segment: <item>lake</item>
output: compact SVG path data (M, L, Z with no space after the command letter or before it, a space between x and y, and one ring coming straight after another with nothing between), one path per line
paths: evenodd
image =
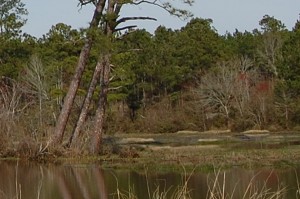
M25 163L13 161L2 161L0 164L0 199L39 199L93 199L97 198L101 199L114 198L118 198L118 191L123 194L134 193L135 197L143 199L152 198L154 193L166 193L166 198L171 198L171 195L175 193L178 187L183 187L187 181L188 192L191 198L200 199L207 198L208 191L213 189L213 187L217 188L221 191L228 194L234 198L242 198L251 183L251 192L260 192L261 188L270 192L285 188L284 193L285 198L296 198L297 186L297 176L300 176L300 169L260 169L252 170L236 167L221 171L201 172L195 171L189 174L184 172L184 168L181 173L169 171L169 172L158 173L154 171L139 171L106 169L102 169L100 165L95 164L83 165L69 164L57 165L51 164L43 165L32 163Z

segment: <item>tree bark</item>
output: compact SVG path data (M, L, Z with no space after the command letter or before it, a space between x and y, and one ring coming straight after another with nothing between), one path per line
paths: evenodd
M89 57L90 52L93 42L93 36L89 35L88 35L86 39L85 43L81 51L78 63L75 72L74 76L70 84L69 89L65 98L63 106L59 116L57 122L55 129L54 136L51 141L52 143L57 144L61 144L63 139L64 134L68 119L70 115L72 106L74 102L75 97L84 71ZM93 17L90 24L90 29L97 28L101 19L103 11L105 6L105 1L107 0L99 0L96 6Z
M75 146L78 144L78 138L80 137L81 133L82 127L86 119L88 111L92 98L93 95L96 88L96 86L100 76L101 70L102 69L104 64L105 64L104 61L98 61L94 71L93 76L90 83L89 89L85 98L85 99L81 108L81 112L77 120L76 126L74 128L69 140L68 147Z
M92 133L91 154L96 154L100 152L104 128L105 118L106 109L107 105L107 96L109 87L110 67L110 55L108 54L103 56L103 67L101 71L100 84L100 92L98 106L96 113L95 121L94 130Z
M100 92L98 106L96 112L94 130L92 133L91 143L91 147L90 152L95 155L99 153L100 151L104 129L105 120L105 116L107 104L107 96L109 88L110 74L110 70L111 50L109 49L108 51L104 53L103 58L103 67L101 72L100 81ZM108 0L107 11L107 15L109 16L118 15L121 9L123 3L119 3L115 0ZM106 21L105 32L104 32L107 38L111 39L115 26L115 20L117 19Z

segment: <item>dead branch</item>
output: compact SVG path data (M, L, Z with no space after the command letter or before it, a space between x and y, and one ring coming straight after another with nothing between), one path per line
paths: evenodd
M122 31L123 30L129 30L130 31L138 26L134 25L130 25L132 26L127 26L119 28L114 29L114 32Z
M117 21L117 25L118 25L127 21L132 20L152 20L157 21L157 19L152 17L124 17L118 20Z
M117 87L113 87L109 88L109 91L115 90L119 90L119 89L123 88L123 86L119 86Z
M79 0L78 6L82 6L81 7L88 4L93 3L95 6L97 1L98 0Z

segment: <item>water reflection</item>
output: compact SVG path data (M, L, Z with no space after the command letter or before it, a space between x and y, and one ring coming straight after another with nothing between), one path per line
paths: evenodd
M224 173L220 172L216 177L216 173L205 174L196 172L191 175L187 174L169 173L156 173L151 171L143 172L139 172L124 170L104 170L98 165L62 165L58 166L54 165L40 165L27 163L7 162L0 162L0 199L7 199L15 198L30 199L36 198L45 199L51 198L60 199L93 199L97 198L102 199L118 198L117 191L119 190L123 193L134 192L137 198L146 199L159 187L160 191L167 192L168 197L171 197L172 193L188 179L188 187L192 198L199 199L206 198L208 193L209 187L213 186L217 177L218 186L222 189L225 182L225 191L234 198L242 198L250 183L258 188L263 187L276 191L280 187L287 187L286 198L296 198L297 176L300 172L299 169L272 170L268 169L252 170L247 170L239 168L232 168Z

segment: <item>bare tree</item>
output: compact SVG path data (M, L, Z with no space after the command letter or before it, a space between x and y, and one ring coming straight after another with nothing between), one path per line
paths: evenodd
M48 93L49 89L48 81L46 80L46 76L44 67L41 60L37 55L33 55L30 60L30 61L27 65L24 70L24 76L23 74L21 78L22 80L22 89L24 93L35 96L37 97L39 106L39 125L42 126L43 120L43 101L49 99Z
M258 79L255 85L251 90L251 93L252 97L251 102L248 107L248 111L252 117L256 127L260 128L264 128L267 123L268 123L268 119L270 119L269 114L271 112L275 113L273 109L274 108L273 103L274 105L273 88L273 81L266 79L265 79L263 75L258 75Z
M289 92L288 91L288 86L285 80L277 80L276 84L275 95L276 95L275 100L275 105L276 111L279 117L282 118L281 121L284 121L285 125L284 123L286 129L289 129L290 125L290 119L293 112L293 107L295 106L295 102L292 100L293 98L291 93Z
M253 67L252 61L246 57L241 57L239 58L235 58L226 62L220 63L208 73L202 77L197 92L200 96L202 105L205 109L210 111L214 115L223 115L227 122L227 127L230 128L231 124L231 114L233 110L237 110L239 114L243 119L248 111L248 107L250 103L251 99L251 89L252 85L255 80L256 73ZM236 115L236 111L234 112Z
M280 34L278 33L268 32L263 35L263 40L262 38L263 43L262 47L258 50L258 52L262 60L265 62L267 70L276 77L278 76L277 62L281 57L280 50L283 44L283 39L282 39Z
M261 35L262 37L262 44L260 48L259 47L258 52L261 58L264 63L267 70L269 72L276 77L278 76L277 64L278 60L282 59L281 51L280 51L284 42L284 31L286 30L284 25L281 21L269 16L270 15L265 15L261 21L258 23L260 24L263 31Z
M235 89L235 93L234 97L235 101L235 107L238 111L240 116L244 118L248 109L249 103L251 99L251 84L252 84L257 81L256 80L257 73L252 60L246 56L247 57L243 56L233 60L233 64L237 71L237 78L234 85Z
M230 111L233 105L235 90L235 83L237 80L237 75L238 73L237 68L231 67L230 69L226 63L220 63L215 69L204 76L201 80L200 89L199 87L198 91L201 97L201 102L203 106L208 108L212 111L225 116L227 123L228 128L230 124Z
M19 83L18 83L12 79L6 77L2 77L0 81L0 118L1 130L3 130L6 134L10 134L12 132L12 128L17 120L18 113L20 113L28 107L30 105L27 103L23 104L21 99L23 94L22 90Z

